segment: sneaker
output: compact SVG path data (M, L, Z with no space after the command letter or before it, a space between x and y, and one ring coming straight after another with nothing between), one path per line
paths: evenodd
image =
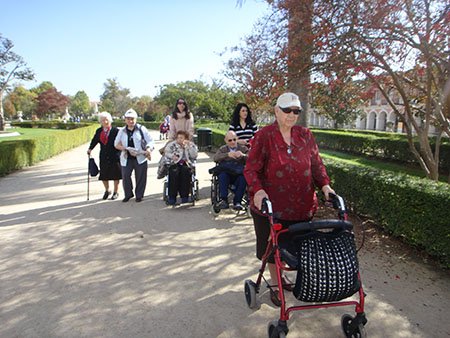
M236 211L240 211L244 210L244 207L239 203L233 205L233 209Z
M229 208L229 204L228 201L227 201L224 199L222 199L218 205L219 209L227 209Z
M105 192L102 198L104 200L106 200L111 193L110 191L105 191Z
M182 197L181 200L182 205L184 203L189 203L189 198L187 197Z
M111 197L111 200L116 200L118 197L118 193L116 192L114 192Z
M168 204L171 205L175 205L176 203L176 198L170 197L168 199Z

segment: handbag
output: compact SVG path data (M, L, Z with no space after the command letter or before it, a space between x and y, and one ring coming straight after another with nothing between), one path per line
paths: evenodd
M297 268L297 277L293 293L296 298L305 302L327 302L338 301L350 297L359 290L360 285L358 277L358 261L356 253L356 248L353 234L347 231L342 230L335 232L327 233L316 231L300 236L294 240L296 248L298 264Z
M99 171L99 169L93 157L89 159L89 164L88 168L90 176L94 177L98 175Z

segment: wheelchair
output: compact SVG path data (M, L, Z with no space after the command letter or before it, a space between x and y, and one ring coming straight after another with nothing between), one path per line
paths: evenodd
M190 189L188 199L189 197L189 203L191 203L194 207L196 202L200 199L199 194L199 182L196 176L195 164L194 162L194 166L190 168L191 173L190 178ZM167 204L165 205L169 205L169 176L168 174L164 177L163 190L163 201Z
M215 216L219 215L222 209L219 206L221 201L219 191L219 179L217 169L217 163L216 166L208 170L211 175L212 175L211 180L211 213ZM242 211L245 214L249 217L251 217L249 203L249 199L247 190L246 190L242 199L241 204L244 208ZM229 193L228 194L228 200L232 199L232 196L234 196L235 188L233 184L230 184L228 188ZM238 216L241 212L241 211L237 211Z

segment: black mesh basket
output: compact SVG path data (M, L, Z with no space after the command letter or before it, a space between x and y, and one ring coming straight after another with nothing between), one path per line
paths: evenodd
M353 233L345 230L339 230L330 232L314 231L307 234L296 237L294 241L297 258L297 274L295 286L293 292L294 296L298 299L305 302L327 302L338 301L350 297L358 291L360 286L358 279L358 263L354 238Z

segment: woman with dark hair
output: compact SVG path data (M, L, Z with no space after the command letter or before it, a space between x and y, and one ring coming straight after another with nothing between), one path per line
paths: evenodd
M170 126L169 133L168 137L171 142L176 139L177 132L181 130L186 131L189 135L189 139L192 140L194 133L194 120L193 116L190 112L186 101L182 98L178 98L174 109L170 118Z
M238 139L238 143L245 145L248 145L249 142L253 137L257 130L257 127L251 116L251 112L249 107L244 103L238 103L234 110L231 123L229 129L230 131L234 131L236 134Z

